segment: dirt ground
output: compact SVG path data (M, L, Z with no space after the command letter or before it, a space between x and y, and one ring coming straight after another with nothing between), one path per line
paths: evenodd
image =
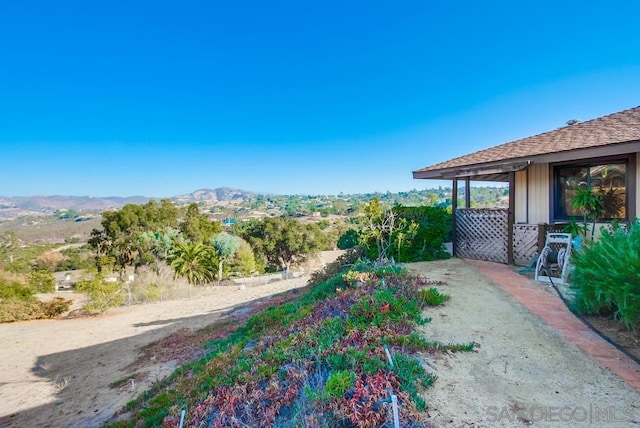
M484 277L473 267L458 258L445 261L409 264L409 269L431 279L447 281L439 289L452 296L444 306L431 310L432 322L424 326L423 334L427 337L445 342L462 343L476 342L476 351L471 353L439 354L424 357L428 371L436 374L439 380L424 394L429 407L430 421L434 426L459 427L519 427L530 425L542 427L583 427L587 426L624 427L640 425L640 395L623 381L596 363L576 346L569 344L501 289Z
M427 278L447 281L439 288L453 297L445 306L431 310L433 321L423 327L425 337L445 342L476 343L476 351L468 353L424 355L425 366L439 378L425 394L432 426L458 427L537 426L628 426L640 423L640 396L622 381L598 365L573 345L569 345L505 293L462 260L453 259L445 261L409 264L408 268ZM154 382L172 372L177 362L156 357L154 344L185 329L194 330L208 326L228 314L242 312L238 305L304 286L306 277L246 287L215 287L200 297L118 309L99 317L25 322L0 325L0 339L4 346L0 353L0 426L41 427L84 427L99 426ZM136 375L133 384L130 378L134 371Z
M115 309L104 315L88 318L32 321L0 325L0 341L3 345L0 355L0 426L31 427L88 427L99 426L127 403L158 380L171 373L176 367L176 361L165 361L152 355L142 365L138 359L149 345L183 329L193 330L203 328L232 313L242 304L305 286L309 276L303 277L241 288L237 286L214 287L198 297ZM131 376L135 370L138 374L134 385L128 381L118 387L109 386Z

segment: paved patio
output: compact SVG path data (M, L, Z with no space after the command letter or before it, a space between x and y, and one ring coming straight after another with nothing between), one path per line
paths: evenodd
M558 296L544 291L537 283L513 271L506 265L490 262L468 259L464 259L466 263L477 268L488 278L512 296L521 304L538 317L568 342L573 344L580 348L602 366L608 369L640 393L640 366L634 361L598 335L571 313Z

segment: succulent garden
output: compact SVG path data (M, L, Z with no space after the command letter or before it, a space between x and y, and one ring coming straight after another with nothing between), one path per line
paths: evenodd
M429 340L418 332L418 327L429 322L429 306L443 304L449 297L436 289L439 283L411 275L396 265L379 266L370 262L349 260L353 253L347 253L339 264L315 275L307 289L292 301L268 308L254 315L229 335L204 343L204 357L184 364L172 375L128 405L126 416L114 426L191 426L231 427L262 426L308 427L345 426L363 427L393 425L395 412L401 427L423 426L427 407L422 392L435 380L435 376L427 372L421 358L426 354L444 351L471 351L474 344L445 344Z

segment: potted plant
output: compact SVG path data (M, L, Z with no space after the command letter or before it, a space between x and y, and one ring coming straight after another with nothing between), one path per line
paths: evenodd
M573 219L575 229L579 232L581 231L584 237L586 238L588 227L588 223L592 221L591 239L593 239L595 231L595 226L597 221L602 215L604 211L604 206L602 196L592 191L591 187L583 188L577 188L577 193L571 202L574 209L578 210L583 215L583 223L580 227L575 223L575 219ZM567 227L572 227L570 223Z

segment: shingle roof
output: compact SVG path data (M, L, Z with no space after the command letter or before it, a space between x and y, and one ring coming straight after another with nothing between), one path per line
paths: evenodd
M529 157L604 146L621 143L640 140L640 106L587 121L578 123L537 135L510 142L456 158L417 170L416 173L461 167L467 167L480 164L520 159L525 159Z

